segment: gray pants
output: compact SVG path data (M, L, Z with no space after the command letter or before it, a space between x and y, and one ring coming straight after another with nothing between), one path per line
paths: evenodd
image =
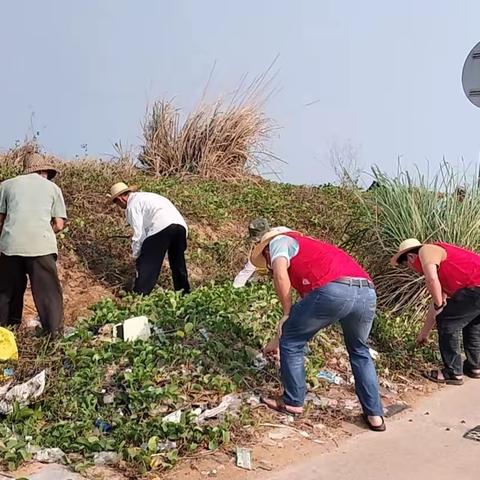
M55 254L34 257L8 256L0 254L0 326L20 324L22 319L24 296L27 284L27 275L30 280L33 298L43 329L54 337L62 331L64 316L62 291L57 271Z

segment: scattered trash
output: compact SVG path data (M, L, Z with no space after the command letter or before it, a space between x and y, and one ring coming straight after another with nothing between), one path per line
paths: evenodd
M385 417L389 418L411 407L407 404L403 402L402 402L400 403L392 404L386 407L385 412Z
M127 319L122 323L114 325L113 330L113 338L119 338L125 341L148 340L151 334L151 330L148 318L144 316L140 316Z
M113 393L105 393L103 396L102 400L104 405L113 404L115 400L115 394Z
M328 383L337 385L341 385L345 382L341 376L330 371L326 370L322 370L317 373L317 379L322 380L326 380Z
M307 403L310 402L314 404L316 406L323 408L328 408L326 407L334 408L338 406L338 400L333 398L321 397L316 394L312 392L310 392L306 395L305 400Z
M202 409L201 407L197 407L196 409L191 410L191 414L195 417L197 417L202 413Z
M95 422L95 427L103 433L107 433L112 430L112 425L100 419L97 419Z
M34 400L41 396L45 388L45 370L28 380L28 381L10 388L11 382L1 388L0 389L0 413L5 415L11 413L13 410L13 404L17 403L21 406L26 406L33 400Z
M157 449L158 452L166 452L174 450L178 447L177 446L176 442L168 440L164 442L158 444Z
M375 360L379 357L380 353L375 350L371 348L369 348L369 353L372 359Z
M14 375L14 369L12 368L4 368L2 373L0 375L0 381L6 381L11 380L11 379Z
M262 369L268 364L268 360L265 357L262 352L259 352L253 348L249 346L245 346L245 350L248 356L252 362L254 367L258 369Z
M118 464L120 460L120 456L115 452L112 452L105 451L101 452L98 452L94 454L93 459L95 465L100 466L110 466Z
M76 327L68 326L64 328L64 335L63 333L64 338L68 338L74 335L77 331Z
M262 353L260 353L253 359L253 363L256 369L260 370L264 368L265 368L268 363L268 361Z
M200 333L206 341L209 341L209 332L204 328L202 328L200 329L199 330Z
M238 447L237 446L236 453L236 465L240 468L247 470L252 470L251 450L246 448Z
M18 351L14 335L11 331L5 328L0 327L0 361L18 360Z
M47 448L37 451L34 455L34 459L39 462L44 463L60 463L64 462L65 457L65 453L59 448Z
M182 412L181 410L177 410L163 417L162 422L166 422L178 424L181 420Z
M478 425L465 433L463 437L467 439L469 439L480 442L480 425Z
M27 320L26 323L26 328L29 329L41 328L42 325L41 324L39 316L35 316L37 317L32 317Z
M197 417L197 423L202 423L207 419L216 417L221 414L229 410L238 410L242 403L241 399L238 395L234 394L228 394L222 398L221 402L216 408L206 410Z

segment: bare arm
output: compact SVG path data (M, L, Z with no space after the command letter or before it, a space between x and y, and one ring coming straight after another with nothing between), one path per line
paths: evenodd
M272 267L273 271L273 279L275 288L284 312L284 316L288 316L290 312L292 303L291 296L291 284L290 279L288 273L288 259L281 257L274 260Z
M441 285L438 277L437 268L437 264L429 264L423 267L425 277L426 285L427 289L431 296L434 303L438 306L443 305L444 298Z

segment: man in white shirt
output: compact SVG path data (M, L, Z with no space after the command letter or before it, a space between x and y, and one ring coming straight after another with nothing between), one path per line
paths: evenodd
M187 247L187 236L188 230L185 220L175 206L166 198L158 194L147 192L137 192L135 187L130 187L121 182L112 186L109 197L115 204L124 209L127 222L133 229L132 244L132 252L136 262L136 277L133 291L138 294L147 295L151 293L157 282L165 256L167 252L172 274L174 289L186 293L190 293L190 288L184 254Z

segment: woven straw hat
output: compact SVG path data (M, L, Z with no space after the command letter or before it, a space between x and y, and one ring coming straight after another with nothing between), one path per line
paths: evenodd
M53 179L58 172L57 168L53 161L53 157L47 157L41 154L37 153L31 153L26 155L24 159L24 174L37 173L35 172L45 171L49 172L48 179Z
M110 190L110 194L107 194L107 197L113 202L116 198L125 193L129 192L133 192L139 189L138 188L137 186L129 186L123 182L118 182L112 186Z
M420 247L424 245L418 240L414 238L410 238L402 242L399 247L398 252L391 258L390 262L391 266L395 267L398 266L398 261L400 257L404 254L409 252L414 249L415 249Z
M260 241L255 246L252 251L250 258L251 263L257 268L263 269L267 268L267 262L263 254L263 251L273 238L279 235L283 234L294 231L286 227L277 227L271 229L263 235Z

